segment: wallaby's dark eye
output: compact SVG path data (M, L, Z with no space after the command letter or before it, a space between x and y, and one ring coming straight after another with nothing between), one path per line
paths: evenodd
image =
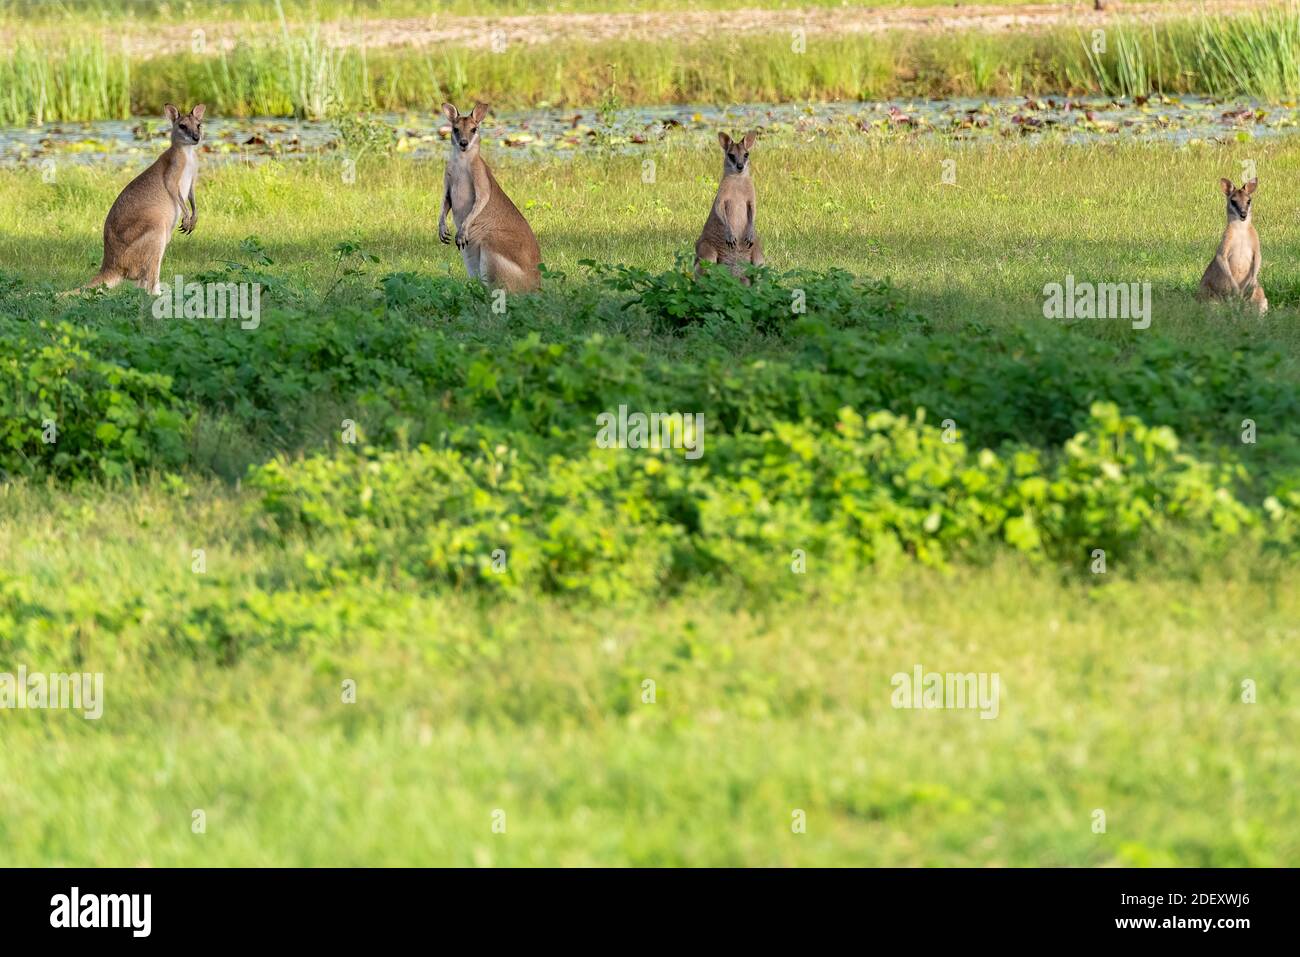
M743 159L747 160L749 155L749 153L747 152L743 155Z

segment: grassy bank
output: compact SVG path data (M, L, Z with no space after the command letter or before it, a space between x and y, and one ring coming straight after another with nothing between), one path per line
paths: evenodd
M849 37L810 36L805 50L796 52L788 35L734 37L721 42L603 40L508 46L504 51L445 48L331 48L313 28L291 28L273 40L200 55L185 48L170 56L135 60L104 40L74 36L54 46L18 35L16 47L0 55L0 122L15 123L113 118L159 113L166 101L205 102L218 114L327 116L337 111L427 109L445 99L485 98L502 107L690 102L782 102L815 99L875 99L1085 92L1132 96L1155 91L1288 99L1300 92L1300 7L1280 7L1254 13L1108 28L1100 53L1091 34L1061 28L1039 32L897 32Z
M1298 351L1290 310L1300 299L1300 237L1294 200L1281 185L1300 177L1300 159L1285 141L1252 141L1182 147L1126 143L1097 147L1006 142L972 147L935 141L805 143L789 135L759 142L754 155L760 224L771 262L780 269L844 269L867 276L889 277L917 308L943 323L1041 321L1042 287L1069 274L1098 281L1151 281L1156 329L1208 342L1243 329L1237 317L1197 305L1191 294L1222 233L1224 213L1218 178L1241 179L1245 163L1253 163L1261 184L1254 210L1266 260L1262 279L1276 310L1247 328ZM353 237L382 260L379 271L426 271L460 277L463 269L455 249L435 239L443 164L363 158L350 184L340 159L208 167L200 180L201 233L177 237L169 248L166 269L192 276L222 260L241 260L240 241L256 234L281 275L323 292L334 279L330 251L340 238ZM716 148L668 147L637 156L583 155L546 161L522 160L491 142L484 153L537 230L547 265L580 282L583 258L664 270L693 245L716 188L720 155ZM66 166L47 184L40 168L0 171L7 225L0 225L0 268L33 283L68 289L92 275L100 262L102 217L133 172L130 168ZM1098 322L1090 330L1101 338L1118 334L1114 325ZM655 182L642 182L645 158L655 160ZM951 160L955 183L944 184L945 162Z

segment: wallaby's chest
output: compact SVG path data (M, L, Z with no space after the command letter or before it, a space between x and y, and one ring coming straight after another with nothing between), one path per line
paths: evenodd
M182 199L186 199L196 183L198 171L197 162L193 154L188 154L185 159L180 174L180 192Z
M462 223L468 215L475 202L476 196L472 171L468 164L457 164L449 166L447 173L448 190L450 195L450 202L454 218L457 224Z
M749 225L749 209L755 205L755 192L751 179L737 177L725 177L719 189L716 207L723 212L723 216L737 233L743 232Z
M1234 279L1239 282L1248 274L1252 266L1255 254L1255 243L1252 229L1244 224L1227 229L1223 241L1223 256Z
M176 207L176 220L178 223L184 214L184 204L194 187L197 179L198 167L197 157L192 147L180 150L180 161L178 165L177 182L177 194L179 198Z

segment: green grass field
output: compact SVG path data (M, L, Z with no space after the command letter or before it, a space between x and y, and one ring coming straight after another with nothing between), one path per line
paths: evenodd
M1263 866L1292 864L1297 855L1295 776L1296 591L1245 568L1210 569L1198 583L1134 569L1102 589L1067 586L1013 564L946 577L925 573L863 579L849 598L831 603L813 598L755 609L721 605L716 594L579 612L544 600L484 607L457 597L387 596L401 606L390 628L349 627L337 642L215 668L169 652L144 617L133 637L158 644L150 659L106 671L106 716L97 723L66 714L8 714L0 760L5 864L180 865L990 865ZM141 590L188 571L188 542L215 538L210 512L147 490L120 496L9 492L0 541L17 552L45 548L11 570L54 582L69 574L85 595ZM926 668L999 671L1005 690L999 718L982 721L974 712L903 712L890 708L891 674ZM1241 704L1239 684L1248 677L1259 682L1259 703ZM357 681L357 704L340 704L341 682ZM807 812L807 833L790 832L794 810ZM92 647L112 640L88 624L85 639ZM206 812L206 834L190 831L195 809ZM646 678L658 685L655 704L641 703ZM495 810L506 811L506 834L491 830ZM249 559L233 551L220 559L247 570ZM1106 833L1092 831L1097 809L1106 813Z
M103 671L104 718L54 711L0 712L0 863L123 865L1292 865L1300 855L1297 799L1295 513L1300 508L1299 229L1292 183L1300 160L1289 141L1175 147L955 146L934 140L856 147L776 138L754 150L760 225L771 267L810 287L810 321L756 327L752 314L679 328L591 276L582 259L670 274L699 231L717 182L716 150L658 151L655 182L643 183L641 156L517 162L489 151L498 178L534 224L551 278L499 317L467 290L456 251L435 241L441 165L376 157L348 185L330 160L205 170L195 235L173 239L163 273L196 276L235 260L269 283L267 314L257 332L147 319L140 291L55 301L97 268L102 217L131 169L0 170L0 341L6 482L0 492L0 669ZM1219 175L1238 179L1245 160L1255 162L1269 315L1197 304L1190 294L1223 229ZM590 457L592 412L631 398L649 408L704 408L712 423L701 473L668 454L649 465L633 451ZM1043 284L1076 279L1153 283L1152 328L1099 320L1064 328L1042 317ZM999 716L891 708L891 675L924 669L1000 675ZM1179 435L1181 446L1127 425L1145 458L1102 445L1095 461L1065 441L1104 400ZM926 425L858 441L838 406L930 413ZM97 425L140 397L174 403L179 425L123 423L140 449ZM57 463L19 427L48 413L88 457ZM819 300L833 268L892 283L893 292ZM866 551L836 523L851 511L868 528L876 508L893 516ZM949 455L963 455L967 493L939 496ZM1059 492L998 477L996 459L1032 482L1038 456ZM498 587L485 551L508 541L511 577ZM968 447L943 445L936 422L952 409ZM126 367L169 377L133 392L116 379ZM338 423L359 420L369 451L339 445ZM419 440L462 460L468 470L409 450ZM983 474L1008 483L1003 499L977 493ZM1108 549L1106 574L1089 573L1092 547ZM1259 445L1239 442L1244 417L1259 423ZM808 548L807 573L791 575L791 552ZM333 253L347 239L374 258ZM720 303L751 303L721 286Z
M259 288L258 320L155 318L156 302L135 287L63 296L98 270L105 212L159 145L143 136L128 163L78 161L100 147L67 134L0 171L0 801L0 865L237 866L1292 866L1299 860L1300 680L1300 198L1300 154L1285 127L1300 86L1300 13L1294 4L1110 24L1102 53L1073 21L997 30L812 31L798 50L786 26L706 36L671 33L677 11L839 9L834 0L499 0L144 3L134 0L0 1L0 125L153 118L165 102L206 103L213 118L300 116L340 124L342 149L209 165L200 175L197 231L172 238L161 278ZM607 118L630 106L1054 94L1138 98L1155 91L1229 98L1181 111L1199 138L1176 146L1161 97L1124 107L1143 122L1072 145L1051 129L1021 137L1009 108L968 138L772 120L752 153L767 267L745 287L726 274L693 275L689 257L717 187L721 161L702 116L636 152L620 148ZM444 165L403 155L377 116L482 99L498 108L573 107L595 131L570 152L509 150L490 125L484 156L537 233L546 269L541 293L494 298L436 238ZM543 43L330 46L332 24L400 18L647 11L669 14L635 36L550 25ZM1219 179L1254 177L1268 314L1193 298L1225 223ZM1150 321L1044 318L1046 287L1063 282L1150 284ZM103 674L103 716L6 706L6 680L18 672ZM605 448L597 424L619 406L698 420L695 448ZM938 709L899 708L896 680L917 670L995 679L997 699ZM1268 104L1258 124L1229 112L1251 97ZM878 7L949 7L934 0L879 0Z
M931 318L1041 322L1042 286L1072 273L1079 279L1153 282L1157 326L1163 331L1210 340L1241 329L1241 316L1200 307L1191 294L1222 233L1224 214L1218 178L1242 179L1243 163L1253 163L1261 182L1255 211L1267 265L1262 277L1276 311L1249 323L1252 336L1296 350L1292 307L1300 302L1300 240L1294 200L1284 186L1300 173L1300 158L1287 140L1173 148L1159 144L966 146L933 140L879 144L820 144L786 136L756 147L755 175L770 263L779 268L840 269L892 280ZM319 290L332 281L330 251L338 240L355 238L383 261L372 272L403 270L462 275L457 250L437 243L436 226L442 178L442 164L363 159L353 184L344 183L342 160L218 166L203 173L202 234L176 238L168 252L168 269L192 275L220 260L240 259L239 241L254 234L283 273ZM721 156L715 148L675 148L633 156L581 156L550 162L519 161L500 148L491 159L538 233L547 266L578 278L583 258L667 270L678 254L691 252L716 187ZM128 169L62 167L51 185L37 171L0 171L10 224L0 235L0 265L30 282L70 288L95 273L101 251L99 216L130 176ZM643 162L655 161L655 183L643 183ZM38 236L17 228L28 221L42 224ZM946 161L953 161L954 184L943 183ZM1110 336L1116 330L1099 322L1095 335Z

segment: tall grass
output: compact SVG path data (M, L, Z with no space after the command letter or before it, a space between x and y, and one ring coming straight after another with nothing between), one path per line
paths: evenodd
M312 118L326 116L337 106L344 105L345 90L353 102L366 96L368 92L364 53L348 65L353 72L345 85L342 71L346 54L344 50L330 47L323 41L317 28L313 27L304 37L291 36L286 28L283 38L283 50L286 60L285 66L294 113L299 116Z
M1085 49L1097 88L1107 94L1127 96L1142 95L1157 91L1194 92L1230 96L1250 96L1268 100L1286 99L1300 93L1300 5L1294 4L1228 17L1206 17L1185 21L1171 21L1162 28L1119 27L1107 31L1108 49L1098 56L1085 41Z
M364 49L330 47L317 26L296 27L284 17L276 37L206 54L191 53L133 61L101 39L74 38L48 51L21 37L7 53L0 53L0 123L90 120L159 112L167 101L203 102L223 116L277 115L321 118L343 110L431 110L443 99L485 98L504 108L544 105L586 107L599 103L609 87L609 63L618 64L619 96L627 104L981 96L1057 93L1095 93L1130 97L1155 91L1282 99L1300 95L1300 6L1295 3L1241 16L1220 16L1109 28L1100 53L1073 29L1003 35L980 32L935 35L907 33L816 38L804 53L794 53L784 34L685 44L642 40L580 41L508 48L504 53L450 47Z
M132 65L128 57L112 53L102 41L73 39L52 57L29 40L20 40L7 56L0 56L0 122L11 124L79 119L128 118L131 114Z
M1101 91L1112 95L1133 97L1148 94L1152 88L1152 78L1148 70L1147 53L1140 34L1124 30L1114 31L1111 42L1112 48L1099 50L1085 41L1085 50ZM1111 53L1109 59L1104 56L1107 52Z
M1300 48L1300 16L1293 5L1288 15L1271 16L1259 13L1230 21L1222 29L1212 30L1206 22L1198 24L1198 42L1195 48L1202 54L1195 68L1211 79L1218 89L1235 92L1248 92L1271 98L1283 98L1300 89L1300 64L1297 60L1297 52Z

